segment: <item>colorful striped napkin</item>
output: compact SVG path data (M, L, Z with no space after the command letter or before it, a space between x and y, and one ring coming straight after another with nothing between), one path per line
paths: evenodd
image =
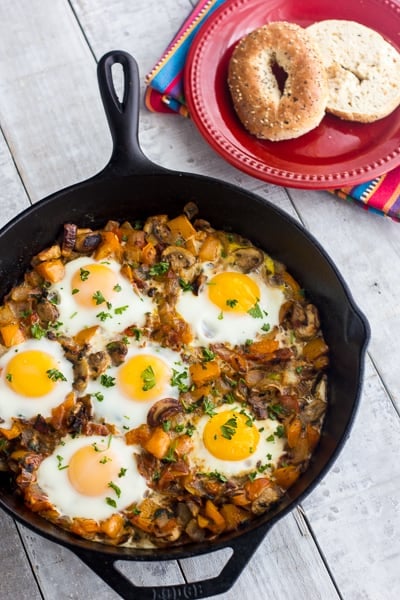
M183 80L183 74L186 57L193 39L204 22L225 0L200 0L198 2L150 73L146 77L146 85L145 102L148 109L155 112L162 112L189 116L184 97ZM400 166L386 174L356 186L328 191L340 198L357 203L360 207L378 214L389 217L400 223Z

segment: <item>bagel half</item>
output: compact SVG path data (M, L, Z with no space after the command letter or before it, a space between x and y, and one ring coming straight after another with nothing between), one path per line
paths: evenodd
M353 21L341 20L327 20L314 23L306 29L319 46L327 70L329 93L327 111L343 119L367 123L375 121L389 115L400 103L400 53L378 33L365 26Z
M249 132L259 138L275 141L297 138L318 126L324 116L328 95L327 79L323 61L318 48L309 33L298 25L282 21L271 23L253 31L240 40L231 57L228 70L228 83L235 110L240 120ZM281 85L275 75L276 69L283 71L287 80Z

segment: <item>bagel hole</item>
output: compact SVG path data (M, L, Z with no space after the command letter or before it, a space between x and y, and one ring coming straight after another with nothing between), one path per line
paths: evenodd
M283 94L285 87L286 81L288 77L288 73L281 66L276 60L274 60L271 65L271 70L277 82L278 87L281 95Z

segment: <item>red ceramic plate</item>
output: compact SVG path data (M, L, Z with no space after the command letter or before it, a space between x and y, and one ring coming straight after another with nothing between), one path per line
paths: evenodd
M390 170L400 164L400 107L389 116L371 124L354 123L327 115L316 129L297 139L279 142L260 141L246 131L235 114L227 85L227 68L232 51L239 39L252 30L271 21L286 20L305 26L324 19L344 19L357 21L379 32L399 50L400 46L400 5L388 0L227 0L205 23L196 37L189 53L185 74L185 93L192 119L202 135L215 151L240 170L265 181L285 186L315 189L331 189L359 184Z

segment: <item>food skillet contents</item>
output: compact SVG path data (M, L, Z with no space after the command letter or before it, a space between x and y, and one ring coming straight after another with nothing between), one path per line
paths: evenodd
M245 35L234 48L228 67L228 84L234 107L239 119L249 132L261 139L276 141L298 138L318 126L326 112L345 120L367 123L383 118L395 110L400 105L400 53L376 31L353 21L343 20L323 20L306 28L284 21L272 22Z
M275 507L306 468L320 437L326 406L328 351L321 329L317 310L285 266L237 234L217 230L197 216L197 208L190 202L177 217L155 214L142 223L109 221L100 231L65 224L60 240L34 257L22 283L11 289L0 308L0 466L25 504L35 513L78 536L108 544L141 547L167 546L214 539L236 529Z

